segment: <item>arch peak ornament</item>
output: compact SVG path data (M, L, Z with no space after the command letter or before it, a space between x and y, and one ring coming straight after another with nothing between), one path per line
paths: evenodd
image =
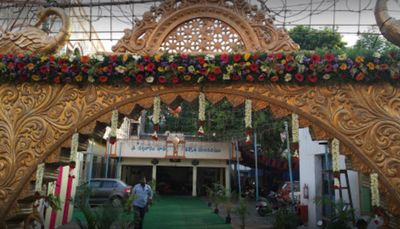
M142 20L136 20L135 26L131 29L126 29L124 35L112 49L115 52L128 52L142 55L162 52L177 53L207 53L238 52L274 52L283 51L285 52L299 50L299 46L291 40L286 30L282 28L276 28L273 24L273 20L262 10L244 0L166 0L157 7L153 7L148 11L144 13Z

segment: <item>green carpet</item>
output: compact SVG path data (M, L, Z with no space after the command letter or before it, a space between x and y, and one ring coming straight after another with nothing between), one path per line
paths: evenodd
M145 217L144 225L144 229L215 229L231 229L230 225L224 223L224 220L213 212L211 208L207 207L207 203L199 198L187 197L169 197L163 196L151 207L148 213Z
M207 203L203 200L199 198L176 196L163 196L158 198L145 216L144 229L231 229L230 225L225 223L223 218L213 213L213 210L209 207L207 207ZM84 221L83 213L75 209L73 217L74 220L80 220ZM123 213L119 217L125 221L125 222L133 220L133 213L129 214Z

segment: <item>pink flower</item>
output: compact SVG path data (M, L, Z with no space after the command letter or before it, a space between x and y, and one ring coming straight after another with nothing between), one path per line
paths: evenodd
M327 62L331 62L334 61L335 58L333 54L331 53L326 53L324 57Z
M318 81L318 77L315 75L308 75L307 77L308 81L312 83L316 83Z
M223 53L223 55L222 53L220 57L221 61L221 62L225 63L225 64L229 62L229 55L225 53Z
M216 81L216 76L213 74L208 74L208 80L211 81Z
M313 54L311 57L311 61L314 63L320 62L320 56L317 54Z
M295 79L299 82L303 82L304 80L304 75L300 73L296 73L294 77L295 77Z

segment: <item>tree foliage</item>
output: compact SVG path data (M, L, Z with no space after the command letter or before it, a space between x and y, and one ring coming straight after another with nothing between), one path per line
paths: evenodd
M339 49L344 49L346 44L342 39L341 34L335 31L330 28L318 29L312 28L307 26L299 25L289 30L289 35L293 40L295 42L301 46L299 47L303 50L330 49L328 50Z
M383 53L387 53L391 51L395 51L399 52L400 50L398 47L387 40L382 36L377 34L375 30L370 29L367 33L364 33L359 36L359 38L353 48L353 49L358 50L369 50L375 52Z

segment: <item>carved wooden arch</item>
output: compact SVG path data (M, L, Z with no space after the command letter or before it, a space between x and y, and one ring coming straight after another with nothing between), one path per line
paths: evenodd
M80 87L72 85L17 84L19 85L0 85L0 100L2 104L0 108L0 139L1 143L0 154L0 222L4 221L7 214L12 215L17 206L16 200L24 194L25 188L39 163L43 161L63 144L67 144L75 129L82 133L90 133L94 127L96 120L109 121L111 117L111 110L118 108L120 112L128 114L136 104L150 109L154 95L159 95L164 103L170 104L178 95L189 102L197 99L199 91L204 91L209 102L216 103L225 97L235 106L243 103L246 97L252 99L254 108L258 110L269 107L277 117L287 115L293 112L299 114L301 126L311 126L317 138L324 139L335 137L342 141L342 151L351 158L354 167L359 171L379 173L382 193L392 213L400 215L400 181L399 175L400 126L399 122L400 98L400 90L390 84L368 85L304 86L288 86L273 84L241 84L223 85L189 86L169 87L159 86L136 88L125 86L92 86Z
M299 49L299 46L292 41L284 28L277 29L273 24L273 20L266 15L266 12L259 10L256 6L252 6L244 0L183 0L179 1L171 0L166 0L157 7L153 7L150 11L144 13L142 20L138 20L133 28L125 30L125 34L112 49L115 52L127 52L139 54L153 54L159 52L163 42L165 42L169 34L181 26L185 23L197 18L198 19L211 18L223 22L227 27L231 27L239 36L245 47L238 48L235 52L250 52L293 51ZM202 50L195 50L190 53L206 53ZM203 31L200 35L206 35Z

